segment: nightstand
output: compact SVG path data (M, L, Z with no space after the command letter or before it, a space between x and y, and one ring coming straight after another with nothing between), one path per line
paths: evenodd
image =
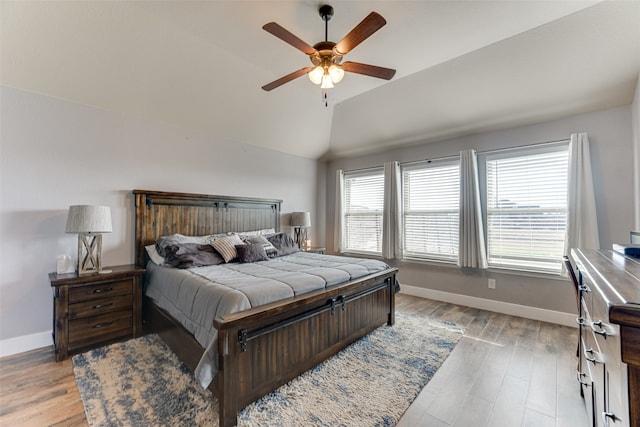
M142 276L146 270L133 265L124 265L103 268L112 272L81 275L74 273L64 274L50 273L49 278L53 291L53 338L57 362L67 358L70 354L95 347L99 344L125 337L136 337L142 334L142 317L141 313L142 297Z
M303 247L302 246L301 251L308 252L312 253L325 254L326 248L324 247Z

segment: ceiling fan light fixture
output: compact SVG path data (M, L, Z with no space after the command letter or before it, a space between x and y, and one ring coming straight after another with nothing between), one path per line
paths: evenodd
M333 83L330 75L328 74L324 74L322 78L321 87L323 89L330 89L334 88L334 84Z
M328 72L332 81L334 84L338 83L343 79L344 75L344 71L341 66L340 66L336 64L333 64L329 67Z
M324 74L324 70L322 66L318 65L318 66L314 67L308 74L310 81L314 83L315 84L321 84L323 79Z

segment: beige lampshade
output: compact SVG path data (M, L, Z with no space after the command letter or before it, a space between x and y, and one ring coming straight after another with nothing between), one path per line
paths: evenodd
M106 206L80 205L71 205L69 209L66 227L66 233L108 233L112 232L112 225L110 207Z
M311 227L310 212L292 212L290 225L294 227Z

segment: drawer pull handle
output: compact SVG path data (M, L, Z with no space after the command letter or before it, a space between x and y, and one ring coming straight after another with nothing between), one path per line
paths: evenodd
M582 385L589 387L591 384L588 383L583 381L582 380L583 377L586 377L586 374L582 372L577 372L576 375L577 377L577 381Z
M96 289L91 292L91 293L96 294L98 293L109 292L113 290L113 288L105 288L103 289Z
M595 357L591 358L587 355L589 354L594 355L595 353L595 351L591 348L584 350L585 358L588 361L594 364L595 365L598 363L600 363Z
M604 423L605 426L608 425L610 420L614 422L620 421L621 419L617 417L614 413L608 412L604 412L603 410L602 415L602 419Z
M99 323L93 326L93 329L97 329L105 327L110 325L114 322L111 321L109 322Z
M113 305L113 302L108 302L110 303L102 304L97 304L92 307L94 309L98 309L106 307Z
M595 328L599 328L604 329L603 324L603 323L600 319L599 321L591 323L591 328L593 332L594 333L602 336L606 339L609 334L608 334L606 330L598 330Z

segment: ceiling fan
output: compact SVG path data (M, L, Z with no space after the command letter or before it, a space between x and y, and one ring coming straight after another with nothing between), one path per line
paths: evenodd
M308 55L313 65L302 68L263 86L263 90L270 91L307 73L313 83L321 85L322 90L333 88L335 84L342 80L345 71L374 77L389 80L394 76L396 71L392 69L350 61L342 62L343 56L365 40L386 24L386 20L376 12L372 12L366 17L341 40L337 44L328 40L328 22L332 17L334 12L332 6L324 5L319 8L319 13L325 23L325 40L317 43L313 46L308 44L275 22L271 22L263 26L263 29Z

